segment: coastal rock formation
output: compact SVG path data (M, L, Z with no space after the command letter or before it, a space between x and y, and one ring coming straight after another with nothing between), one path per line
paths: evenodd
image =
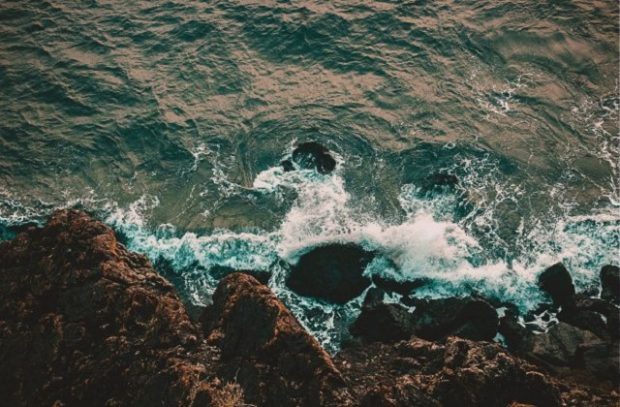
M352 340L334 358L327 354L268 287L248 274L225 270L211 303L196 322L192 321L172 285L159 275L145 257L127 251L109 228L78 211L64 210L55 213L43 228L26 227L14 239L0 244L0 405L21 406L132 406L137 405L196 406L494 406L521 405L616 406L619 400L617 389L620 356L618 352L616 306L605 300L576 295L567 311L590 312L603 316L608 329L597 334L578 326L589 313L572 323L560 322L545 333L536 334L520 325L517 310L509 307L499 326L511 350L493 342L469 340L462 337L489 338L497 328L497 316L491 317L489 303L479 298L414 301L418 309L412 314L398 304L384 304L385 291L375 287L368 291L362 315L354 326L366 341ZM409 335L431 336L433 341Z
M206 310L203 319L203 326L209 342L222 350L222 367L218 373L225 378L237 381L245 391L246 401L259 405L284 406L305 406L348 405L352 403L343 379L328 355L314 338L310 336L267 286L261 284L249 274L236 273L225 277L220 283L213 297L213 305Z
M338 244L334 243L318 247L301 256L297 264L291 266L291 270L286 283L289 288L301 295L319 298L336 303L345 303L358 296L371 284L370 279L362 275L366 267L374 257L373 253L353 244Z
M413 334L413 320L411 315L406 308L398 304L388 304L381 302L364 306L360 315L350 328L351 334L371 342L375 341L388 342L407 339Z
M336 364L345 377L349 378L353 395L361 400L362 406L390 407L411 406L506 406L514 401L542 406L560 406L561 402L559 390L538 368L513 356L496 344L471 341L450 336L443 344L416 338L391 345L376 342L372 344L345 349L336 356Z
M224 386L213 374L220 351L201 342L200 333L190 321L184 307L170 283L158 275L144 256L129 252L119 243L111 230L83 213L67 210L56 213L43 229L30 228L13 239L0 245L0 389L2 402L12 406L29 405L93 405L154 405L189 406L200 400L223 406L242 396L237 386Z
M538 335L532 335L528 340L526 345L528 355L549 365L564 366L568 366L574 364L576 352L579 347L584 344L589 344L598 342L598 337L589 331L580 329L566 323L560 322L549 329L546 333Z
M499 322L496 310L482 298L467 297L469 298L453 298L426 300L418 300L414 302L416 308L413 313L414 325L414 333L419 337L430 340L436 340L451 335L477 340L492 340L497 332Z

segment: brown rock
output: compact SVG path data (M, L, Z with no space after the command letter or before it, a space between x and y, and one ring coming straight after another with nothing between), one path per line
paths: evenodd
M221 280L214 295L213 304L204 314L203 325L209 342L221 348L224 365L219 372L225 378L235 378L244 390L246 401L263 406L304 406L351 405L352 401L341 375L328 355L314 338L309 335L292 315L268 288L249 275L235 272Z
M510 354L499 345L485 342L475 342L450 336L443 345L416 338L393 345L375 343L345 349L334 358L337 365L349 382L354 396L362 400L362 405L393 406L505 406L514 401L544 406L557 406L561 404L559 389L534 366Z
M217 360L219 352L199 342L200 333L191 323L183 306L170 284L155 272L146 258L129 252L119 243L110 229L80 212L66 210L55 213L43 229L31 228L20 234L14 240L0 244L0 391L2 402L12 406L31 405L154 405L191 406L197 394L207 396L216 406L218 398L225 397L227 391L220 382L210 380L212 360Z

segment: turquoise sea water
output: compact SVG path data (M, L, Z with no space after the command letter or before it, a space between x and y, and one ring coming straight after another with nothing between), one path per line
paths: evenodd
M535 286L536 275L553 262L564 261L581 289L595 285L600 265L618 262L620 240L618 48L618 3L613 1L422 1L406 2L100 1L71 2L38 1L3 1L0 5L0 236L10 238L16 225L41 221L57 207L77 206L90 211L116 229L130 248L147 254L189 301L206 303L217 281L211 271L217 266L272 271L271 286L311 331L329 347L337 346L344 323L356 314L361 298L341 307L297 296L283 285L289 264L305 251L325 242L356 242L383 254L365 272L389 274L398 279L426 277L433 282L418 292L426 296L464 295L473 291L518 304L525 311L543 299ZM339 162L335 172L327 176L308 170L285 173L278 166L298 142L317 141L331 149ZM429 176L438 173L454 174L459 181L452 187L427 190Z

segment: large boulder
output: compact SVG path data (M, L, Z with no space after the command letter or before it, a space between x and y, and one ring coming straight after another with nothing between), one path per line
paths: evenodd
M408 339L413 334L413 324L412 317L406 308L398 304L379 303L363 307L362 312L349 329L353 336L360 337L368 341L377 341L388 342Z
M336 243L318 247L301 256L297 264L291 266L290 272L286 282L287 286L300 295L319 298L336 303L345 303L360 295L371 283L370 279L362 275L366 267L374 257L374 253L368 251L359 246L352 244L341 244Z
M620 337L620 310L617 306L610 302L602 299L589 297L581 294L576 294L573 305L562 309L557 315L557 319L582 329L591 331L601 338L606 340L610 338L614 339Z
M223 406L226 399L243 404L242 393L236 384L226 385L213 377L219 351L202 343L200 332L191 322L182 303L170 283L157 274L145 257L128 251L117 240L112 230L81 212L64 210L55 213L43 229L29 228L13 240L0 244L0 384L1 404L13 406L91 405L95 406L156 405L180 406L205 405Z
M286 160L282 162L283 169L286 171L291 171L295 169L295 163L299 168L306 169L313 169L322 174L327 174L332 172L336 166L336 161L329 152L329 150L324 146L316 142L305 142L297 145L293 152L290 160Z
M514 401L542 406L560 406L561 402L559 388L536 367L512 355L499 345L487 342L475 342L450 336L443 344L416 338L394 344L375 343L359 345L342 350L335 358L336 364L350 383L353 396L361 400L363 406L388 406L392 407L419 406L475 406L504 407Z
M414 323L414 333L419 337L430 340L440 339L450 335L476 340L492 340L497 332L499 321L496 310L487 302L481 298L468 297L462 298L428 299L415 301L415 309L412 316Z
M576 353L579 347L583 345L600 342L600 339L590 331L583 330L563 322L560 322L550 328L544 333L533 335L528 338L527 343L523 345L524 353L533 359L539 361L548 366L572 366L576 364Z
M620 268L616 266L611 265L607 265L602 268L600 274L601 284L602 290L601 294L601 298L611 301L618 305L620 302Z
M555 305L564 307L572 305L574 301L575 289L570 274L562 263L556 263L542 272L539 276L538 281L539 287L550 295Z
M233 273L221 280L213 297L213 305L206 310L203 319L203 328L210 344L217 346L222 352L222 366L218 372L221 377L235 381L243 388L246 401L260 406L298 406L349 405L351 400L342 377L329 356L314 338L308 334L295 318L274 295L269 288L247 274Z

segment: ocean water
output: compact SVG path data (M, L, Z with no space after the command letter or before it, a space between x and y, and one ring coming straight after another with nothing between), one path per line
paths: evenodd
M414 1L410 2L374 1L89 1L79 2L7 0L0 3L0 238L9 239L19 225L42 222L55 208L78 207L89 211L115 229L130 249L147 254L162 273L172 280L187 301L207 304L221 268L270 270L270 286L304 324L330 350L337 349L349 321L357 315L362 297L340 306L296 295L283 284L290 265L311 248L329 242L353 242L381 253L364 273L389 275L396 279L426 278L429 282L416 295L434 297L479 293L529 310L545 299L536 287L537 274L556 261L564 261L580 290L597 286L600 266L619 263L620 240L619 131L619 15L616 1ZM323 175L309 169L283 173L279 163L290 155L296 143L314 140L328 147L339 162L333 174ZM455 185L428 189L429 176L442 173L456 176Z

